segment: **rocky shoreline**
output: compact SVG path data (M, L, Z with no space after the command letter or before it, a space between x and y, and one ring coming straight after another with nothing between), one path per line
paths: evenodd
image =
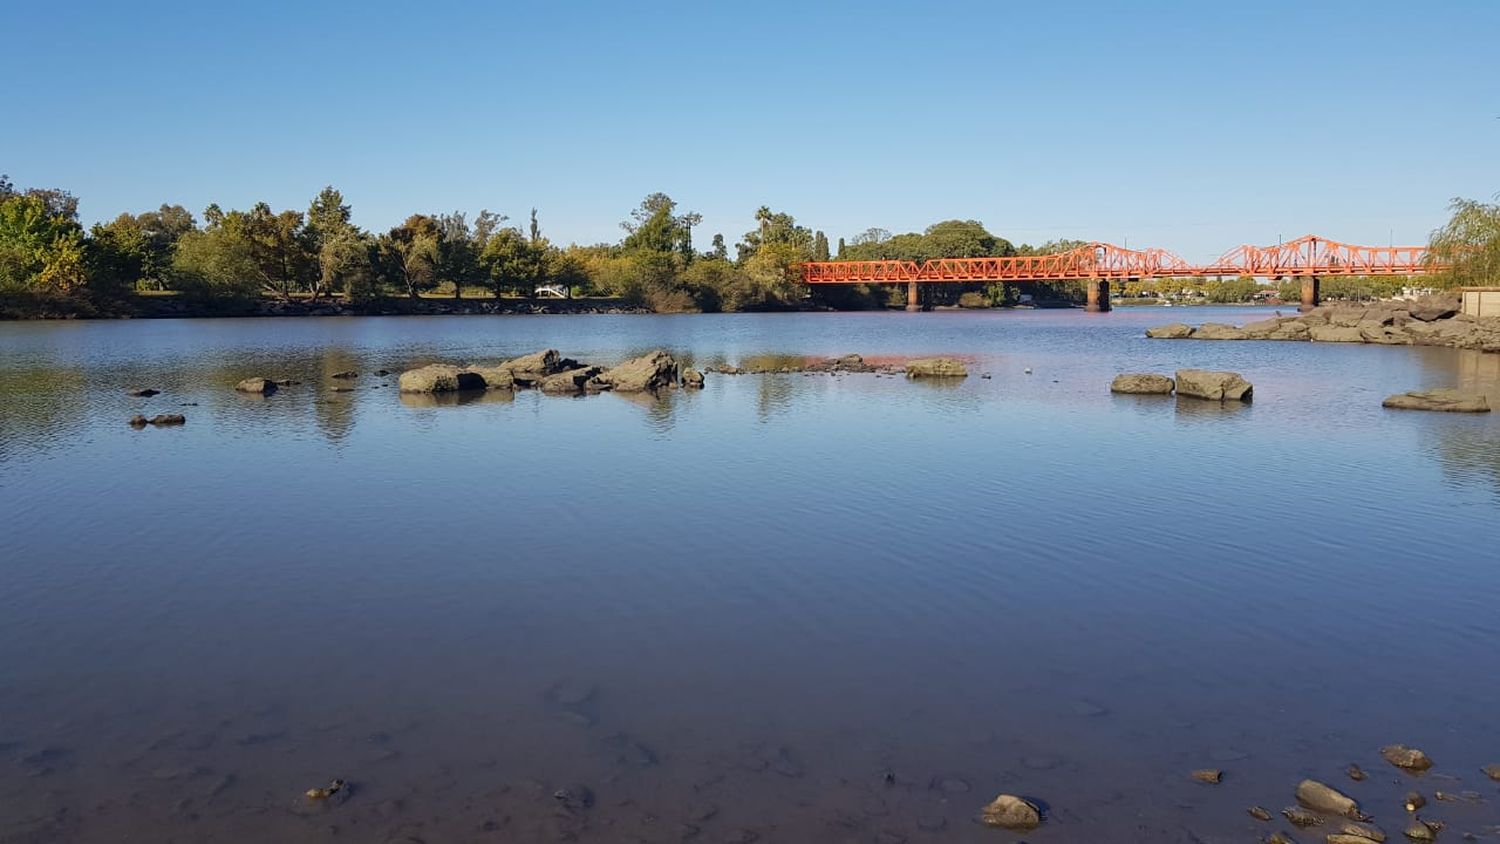
M1279 316L1239 326L1217 323L1204 323L1196 328L1180 322L1148 329L1145 336L1156 339L1238 340L1268 340L1452 347L1500 354L1500 317L1479 318L1460 313L1457 300L1445 297L1430 297L1414 302L1393 301L1364 305L1337 304L1320 306L1299 316Z

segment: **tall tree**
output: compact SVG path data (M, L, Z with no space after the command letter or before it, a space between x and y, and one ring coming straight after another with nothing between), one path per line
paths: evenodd
M1444 226L1433 232L1430 242L1430 257L1451 267L1438 278L1447 285L1485 286L1500 283L1500 205L1459 198L1455 198L1450 204L1451 217Z
M348 274L359 269L350 265L362 255L367 255L367 250L362 249L358 230L351 223L351 207L345 202L341 193L331 186L327 186L312 200L307 215L307 235L318 264L318 271L311 289L313 299L348 287Z
M813 253L813 259L817 261L827 261L831 258L828 239L823 231L816 231L814 236Z
M440 246L442 234L438 222L430 215L416 214L380 237L377 244L380 274L394 285L404 289L408 296L414 299L438 284L438 271L441 263Z

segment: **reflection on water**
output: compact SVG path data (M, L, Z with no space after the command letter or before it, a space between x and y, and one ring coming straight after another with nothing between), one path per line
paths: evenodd
M2 327L0 339L0 504L7 516L0 573L0 842L216 841L997 841L973 816L998 791L1036 795L1053 809L1037 840L1240 841L1266 833L1243 808L1284 805L1304 775L1336 782L1349 761L1382 771L1376 748L1400 740L1432 754L1445 790L1493 793L1478 771L1500 746L1493 654L1500 583L1493 550L1500 493L1500 418L1384 411L1379 399L1403 390L1452 384L1500 398L1500 356L1447 350L1262 343L1149 342L1139 336L1157 312L1116 312L174 321ZM862 353L870 361L955 353L994 377L933 384L870 374L709 375L704 391L566 398L497 392L405 397L379 369L500 359L548 346L605 365L662 345L698 367ZM1233 368L1256 384L1252 406L1108 394L1116 372ZM1387 774L1350 787L1390 834L1400 828L1405 782ZM1454 837L1500 822L1489 801L1433 804ZM265 398L233 393L232 384L255 374L301 381ZM124 422L134 413L185 412L184 428L132 430ZM351 788L326 804L301 795L337 776ZM1206 789L1185 775L1204 766L1228 771L1224 785ZM1243 323L1257 313L1195 311L1193 319Z

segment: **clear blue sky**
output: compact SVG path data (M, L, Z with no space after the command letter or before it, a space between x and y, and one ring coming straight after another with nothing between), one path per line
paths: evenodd
M1016 242L1072 237L1168 247L1190 259L1211 257L1232 245L1314 233L1357 242L1424 242L1453 195L1490 199L1500 186L1500 2L996 2L538 3L521 4L315 3L26 3L6 9L0 168L22 186L59 186L79 194L87 221L179 201L198 214L208 202L243 208L258 200L301 209L325 183L341 188L363 226L383 230L414 211L496 210L522 221L533 205L554 242L615 241L620 221L646 193L661 190L704 216L700 246L718 230L733 244L763 203L838 238L875 226L906 232L945 218L974 218Z

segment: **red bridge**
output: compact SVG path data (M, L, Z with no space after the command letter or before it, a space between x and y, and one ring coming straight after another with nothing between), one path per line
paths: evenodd
M918 283L1085 281L1087 285L1089 311L1109 310L1109 281L1192 276L1249 276L1273 279L1296 277L1302 279L1301 304L1306 309L1318 304L1318 280L1321 276L1416 275L1446 269L1419 246L1357 246L1309 235L1275 246L1257 247L1246 244L1229 251L1208 265L1192 265L1165 249L1131 250L1105 243L1090 243L1065 252L1032 256L929 259L923 262L892 260L807 262L802 265L803 281L809 284L904 283L908 284L908 310L918 309Z

